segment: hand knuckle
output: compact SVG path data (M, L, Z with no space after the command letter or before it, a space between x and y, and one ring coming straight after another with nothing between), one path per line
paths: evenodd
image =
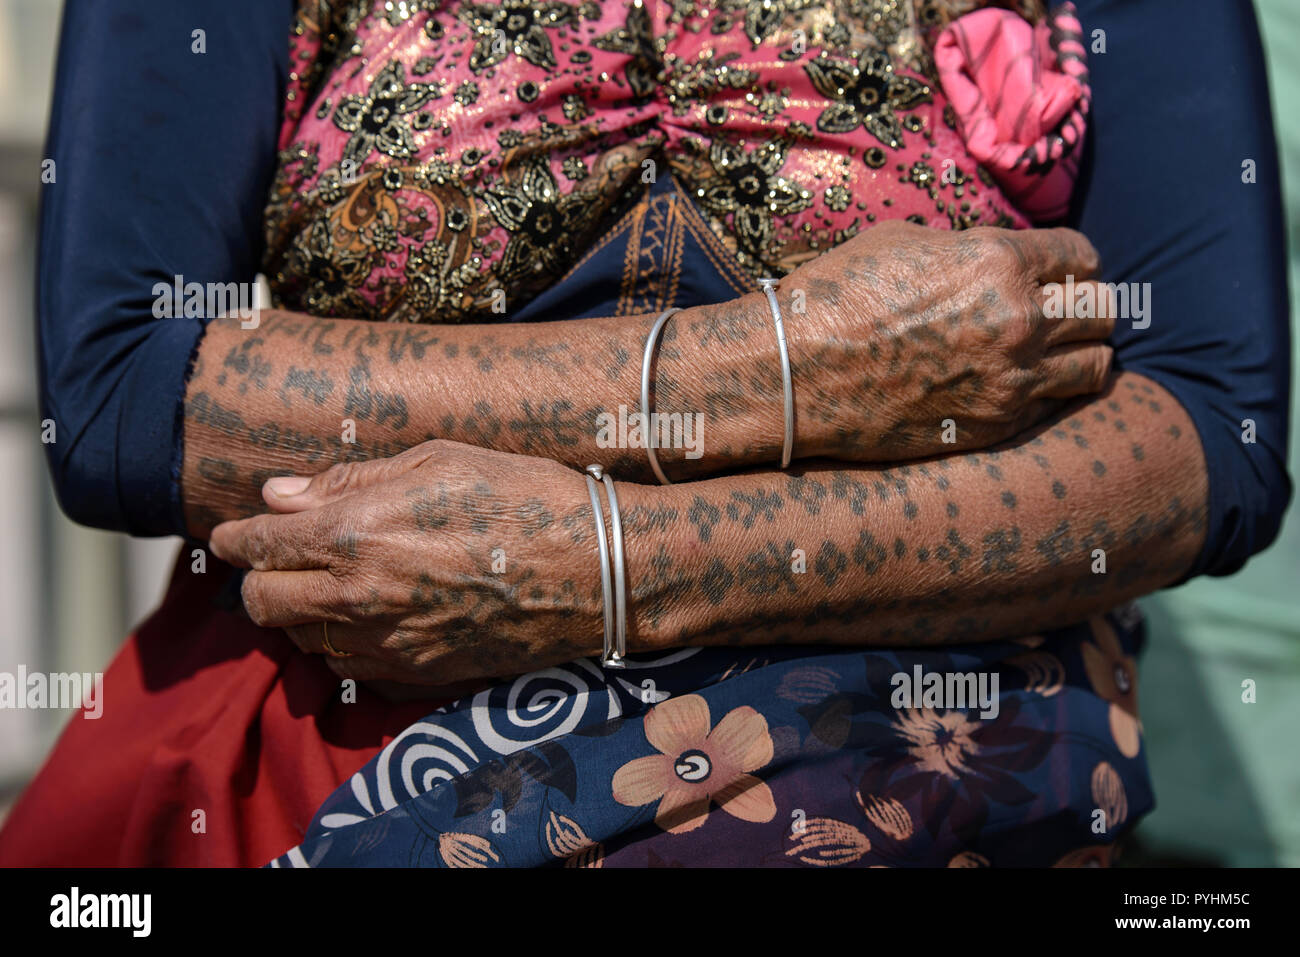
M261 577L255 572L251 572L245 575L241 588L241 595L244 607L249 617L255 624L264 625L269 619L269 610Z
M1100 389L1108 378L1112 368L1114 354L1112 348L1107 346L1099 349L1095 365L1094 381L1096 388Z
M313 479L314 491L325 494L336 494L346 490L353 481L357 463L347 462L341 462L331 466Z
M253 522L244 530L243 543L244 556L249 564L254 568L260 568L264 566L269 558L270 546L269 540L262 530L260 522Z
M1022 389L1018 383L1018 377L1009 373L994 378L986 390L984 397L988 409L985 418L990 421L1004 423L1013 420L1022 406Z
M1024 260L1014 240L1009 236L999 232L987 246L987 254L993 264L998 268L1018 273L1023 272Z
M1090 275L1096 273L1100 267L1100 257L1098 252L1091 242L1083 234L1071 231L1073 237L1079 266L1084 273Z
M1006 341L999 343L1005 352L1012 353L1033 342L1044 320L1043 316L1037 305L1026 300L1016 304L1001 314L999 326L1000 337Z

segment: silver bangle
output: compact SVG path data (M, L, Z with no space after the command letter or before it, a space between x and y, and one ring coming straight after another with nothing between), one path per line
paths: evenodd
M649 394L651 360L661 331L667 320L682 310L673 306L660 314L649 333L644 351L641 384L641 409L648 437L646 447L650 464L657 479L664 485L672 484L663 471L658 461L656 453L658 430L652 426L653 414L650 407Z
M600 665L605 668L624 668L626 652L626 571L620 513L616 491L612 480L599 465L589 465L585 471L597 529L597 539L600 552L604 609L604 643ZM603 482L609 503L613 558L611 575L610 548L606 538L603 513L597 489L597 480Z
M782 453L781 468L787 468L790 464L792 457L794 433L794 409L792 376L782 314L774 291L779 279L763 278L759 282L767 297L773 317L778 342L784 397L784 437Z
M609 657L613 644L614 631L613 622L613 599L608 547L604 522L603 510L600 502L597 483L590 474L585 474L597 533L597 539L602 585L604 624L604 654L601 661Z

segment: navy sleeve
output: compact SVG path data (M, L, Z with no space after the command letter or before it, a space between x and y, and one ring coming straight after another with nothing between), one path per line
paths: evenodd
M1292 490L1286 467L1290 365L1285 233L1268 87L1254 12L1249 0L1187 0L1174 6L1154 0L1076 0L1087 43L1093 91L1091 126L1070 224L1085 233L1100 251L1106 281L1151 283L1150 328L1133 329L1131 320L1118 320L1114 338L1118 366L1157 380L1183 405L1200 435L1210 482L1205 548L1188 575L1232 573L1275 538ZM1254 421L1256 444L1243 443L1243 420ZM1092 52L1095 30L1105 31L1105 53ZM1254 183L1242 182L1245 161L1253 163Z
M187 282L252 282L262 253L261 218L273 170L288 60L292 0L67 0L64 11L46 156L54 161L54 180L43 187L38 256L38 340L43 415L56 422L56 441L46 446L55 489L64 512L80 523L142 535L179 533L184 529L178 482L184 382L204 320L153 317L154 285L181 274ZM202 30L207 52L193 52L195 30Z

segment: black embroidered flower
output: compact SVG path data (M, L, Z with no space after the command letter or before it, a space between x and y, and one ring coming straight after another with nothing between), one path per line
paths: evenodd
M501 260L502 276L514 278L537 275L552 276L567 267L574 257L576 243L588 229L594 208L588 197L578 192L567 194L561 192L545 158L534 154L522 162L522 174L515 183L497 185L483 191L481 195L496 221L512 234Z
M744 28L746 34L755 47L777 30L789 15L806 10L819 4L819 0L723 0L718 9L732 14L743 11L745 15ZM730 30L731 17L723 16L722 19ZM714 33L719 32L715 23Z
M503 61L511 53L522 57L534 66L552 68L556 63L551 42L545 31L575 22L577 18L577 9L557 0L505 0L499 5L466 3L458 12L459 18L471 28L475 35L475 45L470 58L470 68L477 73Z
M437 10L441 5L441 0L384 0L383 9L388 24L395 27L422 11L431 13Z
M641 0L634 0L629 8L625 25L594 39L594 45L599 49L624 54L630 57L625 69L625 74L633 94L638 97L648 96L654 92L662 64L659 47L651 28L650 17Z
M575 182L585 179L588 175L587 167L581 158L574 156L570 156L563 161L562 168L565 176L570 180Z
M817 118L817 128L826 133L848 133L862 126L885 145L897 149L903 145L903 128L895 111L911 109L930 98L930 88L917 79L896 73L888 53L867 51L856 61L830 57L823 53L805 64L805 69L818 92L833 102Z
M469 80L464 80L458 85L453 95L456 102L463 106L467 106L476 102L480 93L477 83Z
M355 290L364 280L372 265L369 252L346 250L336 246L332 239L328 222L322 219L314 222L311 227L295 239L289 255L289 272L302 278L305 288L299 300L317 315L355 315L360 307L355 296Z
M339 129L351 134L341 160L358 165L375 150L397 159L407 159L414 153L416 146L409 124L411 114L440 93L439 87L431 84L407 83L403 66L399 61L391 61L375 78L366 95L349 95L341 101L333 116L334 123Z
M700 184L696 194L701 204L720 218L732 215L734 232L743 250L761 261L774 237L774 218L800 212L811 204L811 194L778 174L785 163L786 148L777 141L768 142L749 152L728 143L715 141L710 148L711 176Z

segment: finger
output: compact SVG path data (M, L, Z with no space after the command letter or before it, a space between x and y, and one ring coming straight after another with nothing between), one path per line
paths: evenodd
M323 622L316 623L284 626L285 631L300 650L308 654L325 655Z
M243 606L255 624L265 627L287 627L326 620L332 622L349 622L355 619L355 596L345 582L330 571L317 569L298 571L252 571L245 576L242 588Z
M1098 275L1100 268L1100 257L1092 243L1082 233L1063 227L1007 231L1004 239L1020 256L1023 263L1038 282L1064 282L1068 275L1077 280L1090 279Z
M1064 399L1098 392L1103 388L1110 373L1114 350L1106 344L1071 344L1051 350L1039 365L1041 376L1039 385L1034 391L1035 397Z
M253 568L257 570L327 568L335 556L333 548L334 537L319 512L299 515L261 515L246 519L222 523L212 530L209 544L212 551L220 559L240 567Z
M365 650L371 646L364 635L350 635L342 631L346 626L321 622L290 626L284 629L301 651L310 654L320 655L333 660L369 658Z
M1040 303L1042 311L1049 322L1047 340L1051 346L1067 343L1105 340L1114 332L1116 305L1110 284L1093 281L1076 283L1049 283L1040 288Z
M430 458L436 451L436 442L427 442L394 456L366 461L337 463L324 471L313 476L278 476L268 479L262 490L264 500L275 512L292 513L320 507L363 488L370 487L409 472Z

